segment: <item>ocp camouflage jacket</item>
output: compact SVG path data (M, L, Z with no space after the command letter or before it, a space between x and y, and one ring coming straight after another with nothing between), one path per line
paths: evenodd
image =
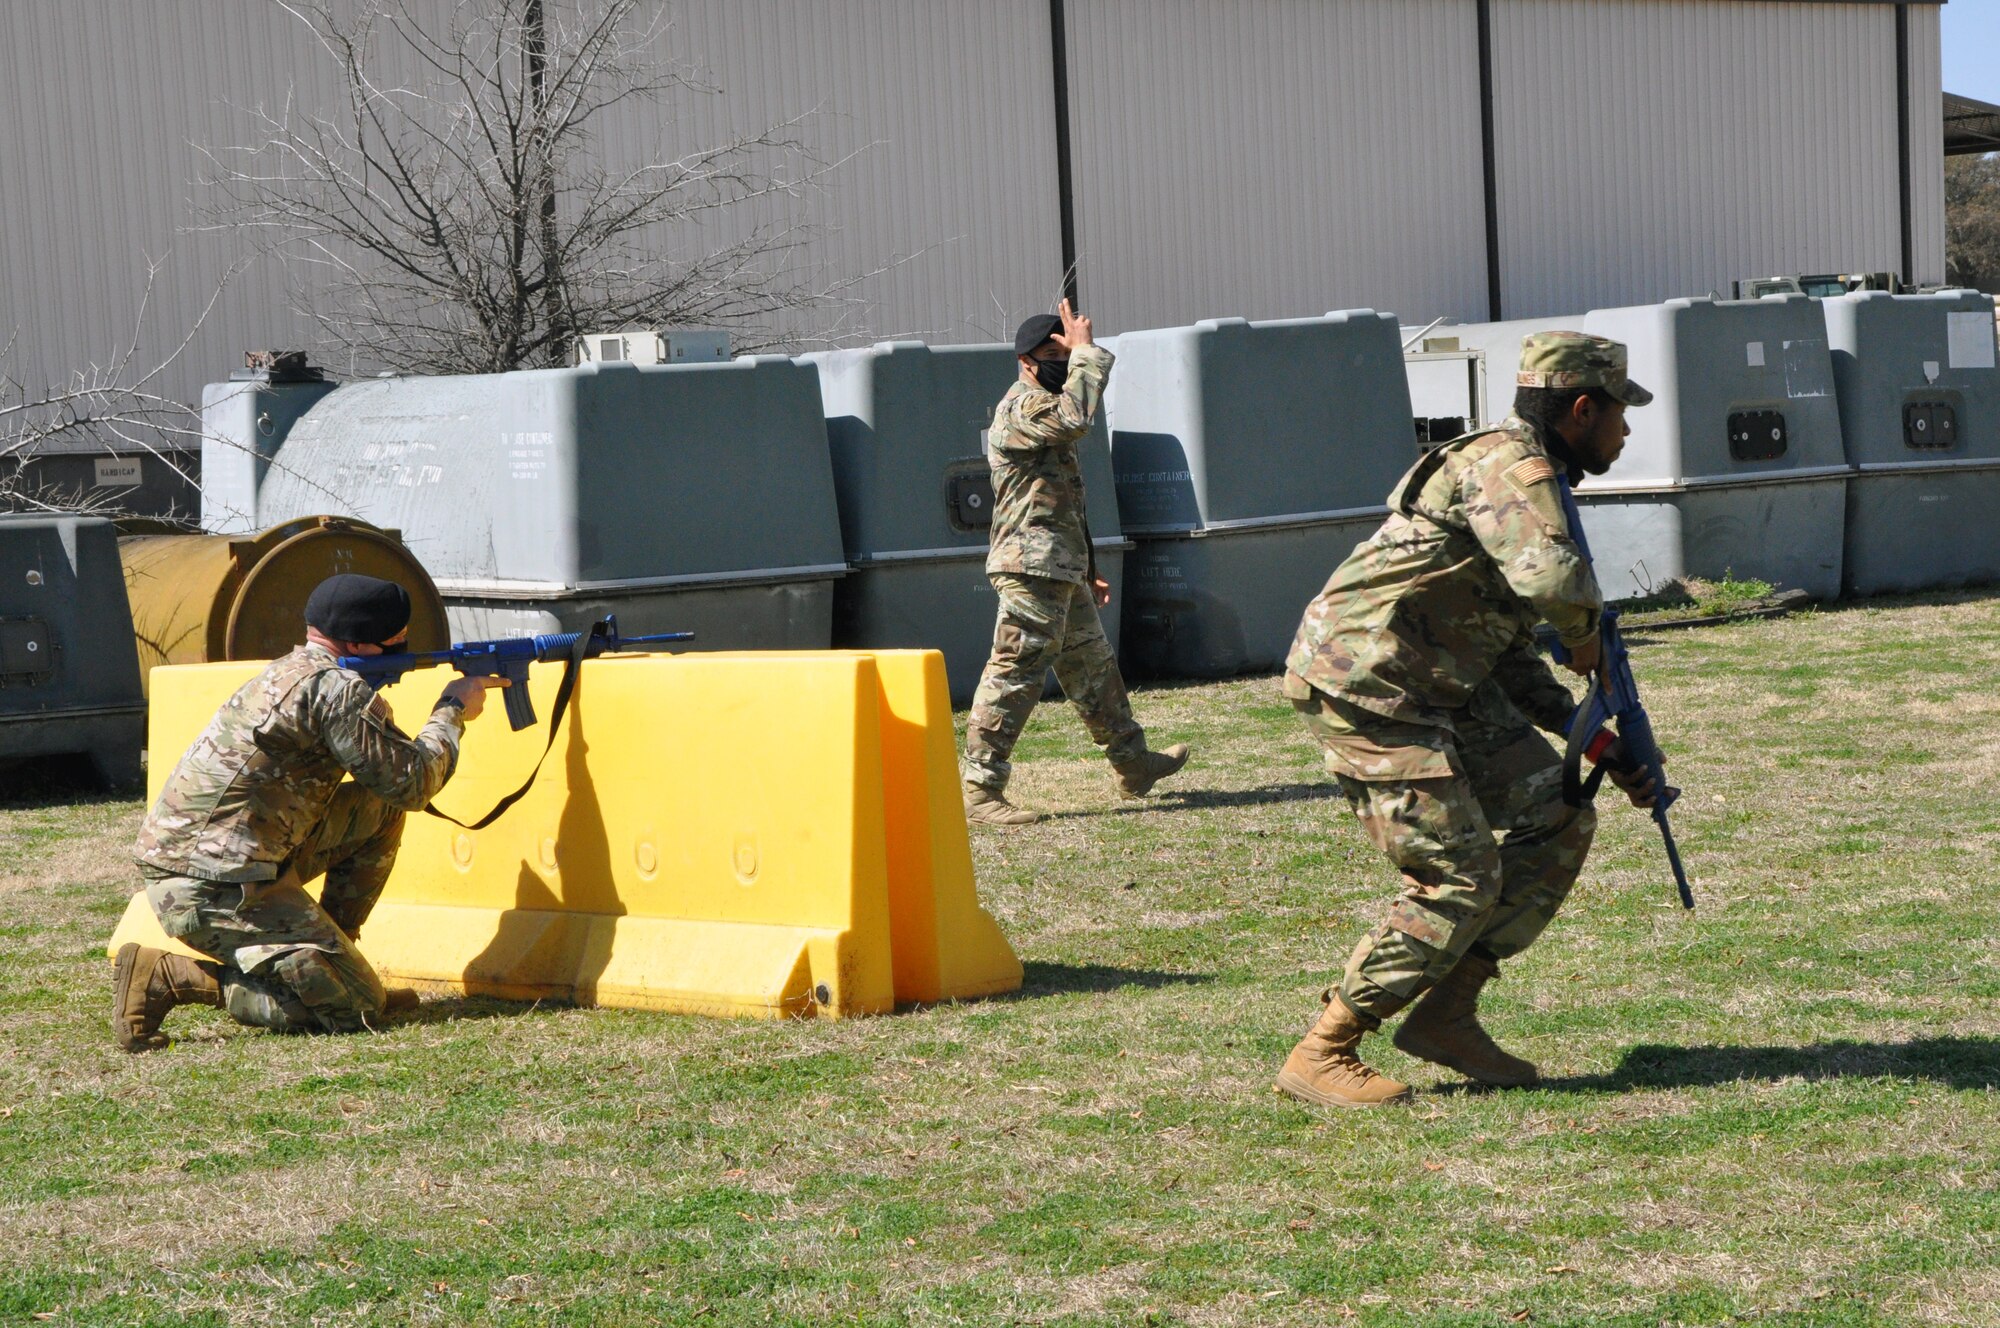
M169 873L225 882L272 880L325 814L344 774L394 806L407 810L421 809L449 778L455 768L463 722L457 705L439 704L414 740L396 729L385 701L356 674L340 668L330 650L308 643L272 663L226 702L176 765L142 824L135 855L142 865Z
M1419 460L1388 498L1391 516L1341 564L1308 607L1289 656L1284 692L1302 700L1311 688L1390 718L1442 726L1490 682L1541 728L1560 732L1575 700L1535 650L1532 630L1538 620L1550 622L1566 645L1582 644L1597 630L1603 600L1592 570L1571 537L1556 484L1559 465L1533 426L1516 416L1501 425L1442 445Z
M1085 496L1076 443L1087 435L1115 357L1093 344L1073 351L1063 393L1055 394L1017 378L999 404L986 441L995 498L986 572L1046 577L1076 584L1086 584L1092 563L1085 517Z

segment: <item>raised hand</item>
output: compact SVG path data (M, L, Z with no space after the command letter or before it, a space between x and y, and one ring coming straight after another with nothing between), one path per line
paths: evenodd
M1066 297L1059 306L1058 315L1062 321L1063 331L1052 336L1051 340L1066 350L1073 350L1079 347L1093 345L1093 324L1090 318L1075 313Z

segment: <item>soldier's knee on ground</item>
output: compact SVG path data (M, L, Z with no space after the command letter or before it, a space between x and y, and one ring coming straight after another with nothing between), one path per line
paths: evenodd
M273 959L270 966L271 976L302 1007L311 1021L298 1031L354 1032L380 1022L387 996L378 977L364 964L347 963L344 956L316 949L299 949Z

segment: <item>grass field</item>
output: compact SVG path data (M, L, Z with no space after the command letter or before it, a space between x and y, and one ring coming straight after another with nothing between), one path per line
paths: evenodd
M292 1040L234 1028L206 1010L176 1014L172 1050L132 1059L110 1046L103 941L133 884L125 857L139 805L15 798L0 819L0 1324L731 1324L1868 1325L2000 1323L2000 797L2000 599L1946 596L1637 639L1634 659L1684 798L1677 821L1701 908L1679 912L1650 821L1608 801L1591 865L1563 918L1491 988L1489 1025L1549 1077L1532 1091L1480 1092L1369 1039L1379 1066L1422 1087L1412 1109L1327 1115L1272 1095L1269 1082L1357 933L1377 918L1392 889L1269 678L1143 691L1137 705L1158 739L1192 741L1198 761L1171 795L1119 805L1071 714L1045 707L1023 745L1019 800L1063 813L1035 828L975 834L981 891L1028 966L1020 996L841 1023L737 1024L666 1015L442 1001L377 1035Z

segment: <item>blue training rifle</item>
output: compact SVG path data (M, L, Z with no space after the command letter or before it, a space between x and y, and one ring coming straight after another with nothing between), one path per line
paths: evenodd
M613 615L584 633L552 633L519 638L459 643L441 651L342 657L339 666L359 674L374 687L396 682L413 669L449 665L465 676L503 677L511 683L504 691L506 711L513 730L534 726L536 718L528 688L530 664L555 659L576 662L605 653L648 648L693 640L691 631L621 638Z
M1650 719L1639 696L1615 610L1605 609L1600 620L1600 662L1585 699L1571 716L1567 730L1569 742L1564 765L1564 801L1578 807L1593 798L1604 771L1600 764L1587 781L1579 776L1585 748L1606 723L1613 721L1628 766L1651 774L1655 801L1649 813L1661 833L1683 907L1690 910L1696 906L1666 812L1679 793L1668 784ZM1573 538L1587 562L1592 561L1579 513L1567 477L1558 475L1557 482L1565 515ZM1558 641L1552 650L1558 662L1568 663L1569 653Z

